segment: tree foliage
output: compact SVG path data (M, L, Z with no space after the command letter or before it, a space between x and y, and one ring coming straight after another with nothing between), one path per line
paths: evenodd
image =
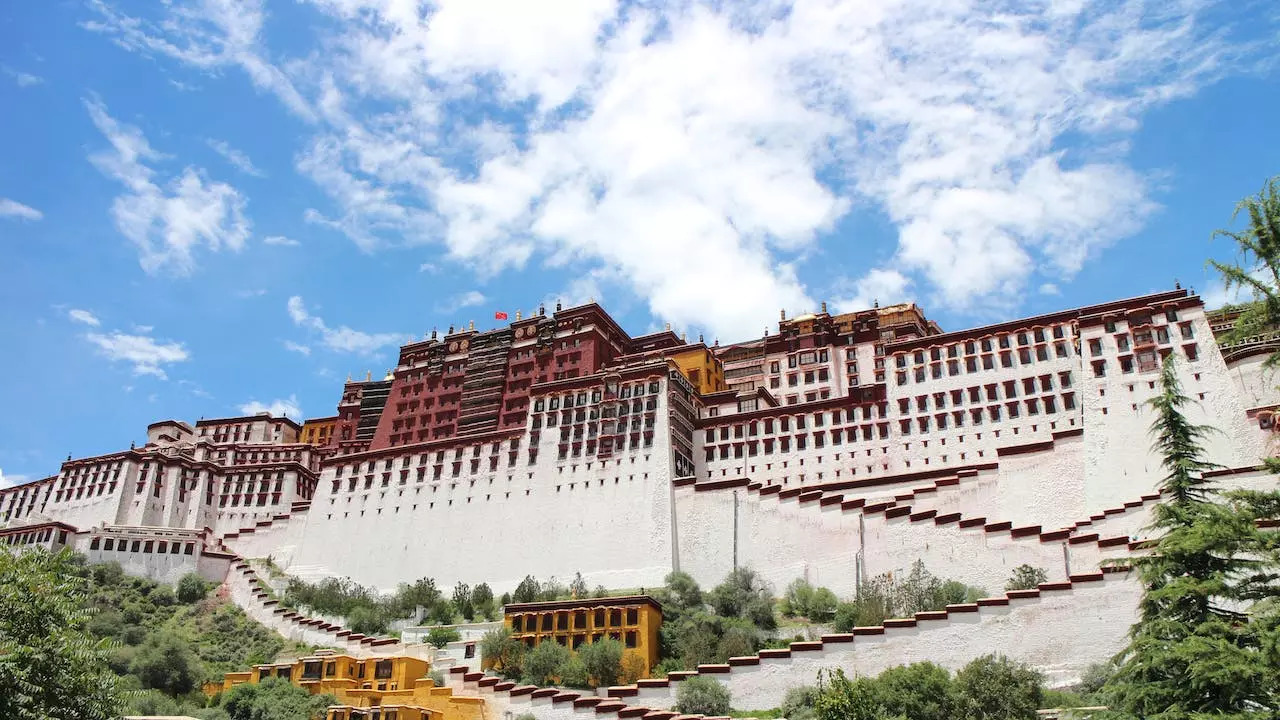
M294 685L283 679L268 678L257 684L245 683L233 687L222 696L221 706L231 720L316 720L324 717L327 707L337 702L335 696L328 694L312 695L305 689Z
M1212 234L1216 238L1224 238L1236 243L1237 261L1231 264L1211 260L1210 264L1221 274L1228 291L1243 291L1252 296L1253 302L1243 306L1234 326L1223 339L1228 342L1236 342L1280 328L1280 176L1268 180L1259 192L1240 201L1236 206L1232 218L1233 222L1242 215L1246 216L1247 224L1243 230L1218 229ZM1280 351L1267 357L1266 367L1280 366Z
M512 636L509 628L501 627L490 631L484 634L479 643L483 666L492 669L508 679L519 679L522 674L522 664L526 649L524 644Z
M727 686L709 677L698 675L682 681L677 688L674 709L684 715L724 716L729 713L731 696Z
M17 553L0 546L0 716L9 720L109 720L118 716L121 706L116 680L108 668L109 642L92 638L87 629L90 613L86 608L89 585L84 568L67 549L54 554L39 548Z
M1150 530L1156 536L1154 549L1127 560L1144 586L1138 621L1131 629L1127 648L1116 658L1118 666L1101 692L1111 707L1126 715L1164 720L1210 716L1233 717L1280 708L1280 644L1275 533L1258 529L1258 519L1275 517L1280 498L1275 492L1241 492L1221 494L1202 475L1211 465L1205 461L1199 443L1207 430L1191 424L1182 412L1189 401L1181 392L1171 354L1162 369L1159 395L1150 402L1158 416L1152 426L1154 446L1164 468L1163 487L1169 498L1155 506Z
M448 643L457 641L461 639L461 634L457 629L450 627L433 627L427 632L426 641L437 648L445 648Z
M547 640L540 643L525 654L522 665L523 676L522 683L537 685L546 685L550 684L559 677L561 668L569 661L571 654L568 648L554 641Z
M723 582L712 590L707 596L708 601L719 615L726 617L737 617L749 620L759 628L769 630L776 628L776 621L773 611L773 601L772 588L754 571L745 567L732 570Z
M877 576L861 586L858 595L853 602L837 605L833 624L839 632L849 632L853 627L878 625L888 618L913 616L917 612L943 610L950 604L973 602L987 594L983 589L966 585L956 580L944 580L932 574L918 559L905 577L898 578L888 573Z
M176 588L176 601L186 604L190 604L203 600L209 590L209 584L196 573L188 573L181 578Z
M970 662L953 677L943 668L927 662L889 668L876 677L848 678L841 669L823 671L819 676L819 684L812 702L813 711L819 720L883 720L891 718L908 718L912 720L1030 720L1036 717L1043 693L1041 676L1029 667L1000 656L987 655Z
M814 587L807 580L797 579L789 584L783 597L780 609L783 615L794 617L804 617L815 622L826 622L833 618L839 601L832 591L824 587Z
M1013 572L1005 587L1007 591L1035 589L1042 583L1047 582L1047 574L1045 570L1028 564L1023 564L1014 568Z
M591 684L596 687L605 687L617 684L622 670L623 644L619 641L606 636L593 642L581 645L577 649L577 654L584 666Z

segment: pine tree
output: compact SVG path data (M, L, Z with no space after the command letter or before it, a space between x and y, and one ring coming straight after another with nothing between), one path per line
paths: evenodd
M1130 716L1166 720L1208 716L1232 718L1275 707L1280 695L1280 676L1268 661L1266 645L1275 643L1274 623L1246 612L1252 600L1265 595L1274 560L1272 540L1255 525L1263 494L1222 496L1202 476L1212 465L1204 459L1200 442L1210 429L1190 423L1181 410L1190 402L1181 392L1171 354L1161 370L1160 394L1149 403L1157 415L1152 430L1165 473L1161 484L1170 497L1156 506L1151 530L1158 536L1154 549L1129 561L1145 587L1139 619L1130 632L1130 644L1116 659L1119 668L1104 690L1111 708Z
M1270 178L1259 192L1240 201L1233 212L1233 220L1245 213L1248 217L1248 226L1242 231L1219 229L1212 234L1216 238L1227 238L1237 245L1239 259L1237 263L1222 263L1211 260L1209 264L1221 273L1227 290L1246 290L1255 300L1243 308L1234 328L1225 338L1230 343L1280 328L1280 177ZM1266 361L1267 367L1280 366L1280 351L1270 354Z

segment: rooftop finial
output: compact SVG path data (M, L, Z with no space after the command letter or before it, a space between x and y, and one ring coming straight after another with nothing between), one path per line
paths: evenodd
M475 327L474 325L474 321L469 321L468 326L468 330L470 331L474 331Z
M589 296L589 303L591 304L595 304L596 302L595 297L593 296Z
M714 345L715 347L719 347L720 345L718 338L717 337L714 341Z
M431 339L436 341L437 337L437 329L433 327L431 331Z
M786 320L785 309L781 309L780 312L780 319L784 321Z
M681 338L681 341L687 343L687 333L682 331L680 338Z
M1175 280L1175 289L1180 291L1181 287L1180 282L1176 277Z
M699 343L705 343L704 336L702 333L699 333L698 340Z
M828 310L827 309L827 304L824 300L821 304L821 313L823 314L827 314Z
M347 375L346 382L348 383L352 382L351 376L349 372Z
M366 374L366 381L371 381L371 371L367 369Z
M516 311L515 319L518 321L522 319L522 312L519 310Z
M448 335L450 335L454 334L455 330L455 325L451 324L448 329Z
M545 307L544 305L540 303L538 310L538 315L541 316L545 316Z
M665 330L667 331L671 331L671 325L668 321L666 324L665 322Z
M873 301L873 307L875 308L879 308L880 306L877 298Z
M557 302L555 306L555 311L559 313L562 309L562 304L560 300L557 300Z

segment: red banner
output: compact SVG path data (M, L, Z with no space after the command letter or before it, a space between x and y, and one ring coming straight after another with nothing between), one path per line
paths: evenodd
M508 315L506 312L498 311L494 313L494 320L508 320Z

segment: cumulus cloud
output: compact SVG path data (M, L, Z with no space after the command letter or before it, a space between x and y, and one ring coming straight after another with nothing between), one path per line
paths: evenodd
M31 221L36 221L43 218L43 213L36 209L11 199L0 197L0 218L14 218Z
M478 306L487 302L487 297L482 293L476 290L471 290L453 296L444 301L437 306L437 311L442 312L453 312L465 308Z
M335 328L329 327L320 317L310 314L301 296L291 296L287 302L287 309L290 317L294 324L314 332L320 339L321 344L333 351L370 355L387 346L396 344L401 336L393 333L368 333L356 330L344 325Z
M32 479L24 475L10 474L6 475L2 469L0 469L0 489L11 487L22 484Z
M161 379L167 378L164 366L189 360L190 356L182 343L159 341L147 334L131 334L116 331L108 333L89 333L85 337L100 353L111 361L122 362L130 364L135 375L151 375Z
M201 169L187 167L163 186L157 182L157 173L145 162L162 160L164 156L152 149L139 128L119 122L110 116L101 101L91 99L83 102L94 124L110 143L112 149L93 153L89 159L102 173L123 185L126 190L113 201L111 212L117 229L138 248L142 268L148 273L170 272L180 275L189 275L195 268L195 249L203 244L209 251L241 250L250 233L250 225L243 212L245 200L236 189L225 183L208 180Z
M286 246L299 246L300 242L294 239L285 236L277 235L268 236L263 239L263 243L267 245Z
M266 412L278 417L283 416L293 418L302 418L302 412L295 395L291 394L287 399L276 399L268 403L263 403L256 400L252 400L237 407L243 415L255 415L262 412Z
M912 298L908 289L911 283L909 278L897 270L876 268L854 282L852 295L834 301L834 309L841 312L864 310L872 307L878 302L881 306L902 302L910 302Z
M229 145L226 141L211 139L206 141L209 147L219 154L232 166L241 172L256 177L265 177L265 173L256 167L245 153Z
M96 327L100 326L100 321L94 314L89 311L81 309L72 309L68 311L68 316L72 321Z
M5 74L9 76L21 88L26 88L44 83L44 78L30 73L17 70L8 66L4 66L3 69Z
M284 341L283 346L288 350L305 356L309 356L311 352L311 348L309 346L291 341Z
M617 3L612 0L562 0L552 5L506 0L440 0L426 7L383 0L343 0L316 4L332 20L307 63L272 64L260 38L261 6L250 2L244 18L229 18L225 0L178 7L157 23L127 18L99 1L100 29L130 49L166 55L203 68L266 63L254 81L295 109L304 104L316 122L296 165L329 196L332 208L309 210L307 221L345 233L367 252L389 244L442 242L449 257L483 278L536 263L605 274L646 301L652 314L681 326L700 325L727 337L754 336L779 307L806 311L816 306L795 268L817 248L865 243L864 238L832 235L836 222L863 203L883 212L896 229L896 247L871 263L848 302L861 302L872 292L906 291L953 309L980 311L1016 302L1031 281L1066 282L1105 246L1134 232L1155 209L1149 180L1127 163L1126 142L1148 109L1191 94L1242 63L1228 33L1204 26L1219 0L1079 0L1031 3L979 0L926 4L884 0L765 0L755 3Z

